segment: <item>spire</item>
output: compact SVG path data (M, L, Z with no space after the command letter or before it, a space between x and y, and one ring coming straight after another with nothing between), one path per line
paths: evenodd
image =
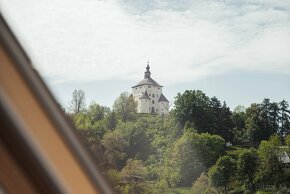
M144 73L144 78L150 78L151 74L150 70L149 61L147 61L147 65L145 75Z

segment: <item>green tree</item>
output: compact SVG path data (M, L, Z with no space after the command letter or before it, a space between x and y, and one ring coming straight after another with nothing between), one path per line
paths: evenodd
M117 125L117 120L116 115L114 110L110 113L109 113L107 117L106 117L108 129L113 130L115 130Z
M105 158L107 164L107 168L114 168L119 170L123 167L124 163L124 160L126 156L125 151L126 146L128 146L128 142L125 139L123 135L118 131L112 131L114 132L110 132L106 133L101 141L101 143L105 150L104 153L104 160Z
M183 129L183 126L184 128L186 122L188 122L192 123L193 127L199 132L212 132L213 115L212 115L211 111L210 102L210 98L203 93L202 91L198 90L187 90L182 94L178 93L176 97L175 96L175 100L174 105L175 103L174 111L175 115L179 122Z
M290 135L287 135L285 139L285 142L289 149L290 149Z
M136 112L137 105L132 96L127 92L122 92L119 97L115 100L113 107L113 108L115 111L120 117L123 122L126 122L133 119Z
M89 117L84 113L80 113L72 115L72 117L75 127L80 130L80 129L85 130L87 130L91 128L91 123Z
M191 193L194 194L214 194L218 192L213 188L210 185L209 179L206 174L206 173L203 172L197 180L195 181L194 182L191 189Z
M237 161L238 176L241 183L245 185L252 191L253 187L253 182L255 177L255 173L257 169L258 161L258 157L257 150L253 148L250 148L250 149L243 152L239 155L238 162Z
M80 90L74 90L72 94L72 101L71 99L68 109L69 107L69 110L76 114L79 113L83 112L84 111L86 107L86 103L85 92L83 90L79 89Z
M143 161L147 160L149 156L152 152L152 147L150 141L150 139L143 128L139 127L138 123L134 123L128 122L127 123L123 125L121 131L125 136L125 137L128 142L128 146L126 148L126 152L129 158L135 158Z
M142 183L145 175L145 171L146 169L142 161L138 160L129 159L126 164L126 166L122 169L121 173L124 180L126 180L126 184L123 188L123 193L130 194L134 194L143 193L145 190L146 192L146 185Z
M87 114L90 119L92 124L105 118L105 116L106 116L110 113L110 109L108 107L102 106L98 104L94 101L92 101L89 106L87 110Z
M208 168L215 163L215 162L224 152L225 147L225 143L224 139L217 135L203 134L192 133L188 132L183 135L182 137L175 142L170 159L174 163L174 167L180 174L181 179L180 184L182 186L188 186L199 176L201 172L205 171Z
M175 99L175 106L173 111L176 117L182 128L191 128L197 130L198 133L205 133L216 134L221 136L228 141L232 141L233 137L232 128L233 130L232 114L230 110L224 101L223 105L216 97L209 98L206 94L199 90L187 90L182 94L178 93Z
M228 141L232 142L234 138L233 130L234 124L232 120L232 113L229 108L229 106L228 108L225 102L224 102L220 110L220 113L214 118L217 118L217 124L216 131L214 134L220 135L222 137L227 141Z
M245 107L240 105L234 109L234 110L232 114L233 128L233 143L240 144L245 143L243 142L249 141L247 135L245 128L246 128L246 118Z
M273 102L272 104L271 102L269 109L270 109L269 112L269 118L270 126L274 129L272 130L276 132L275 133L279 134L279 110L280 112L279 108L279 104L275 102Z
M261 142L259 147L258 149L259 163L258 170L256 178L256 181L265 184L279 184L283 175L282 166L279 160L279 156L280 156L282 151L278 148L281 144L279 137L276 135L272 135L268 142L265 140Z
M262 104L255 103L251 104L251 106L246 109L246 129L248 136L249 141L254 144L258 145L262 140L268 140L270 136L276 132L274 128L271 126L269 114L270 114L270 107L269 109L270 104L269 99L265 99Z
M231 181L235 174L236 168L236 164L234 160L230 157L228 156L224 156L220 158L219 158L214 166L211 167L208 173L210 182L211 185L217 188L223 187L224 193L227 194L228 192L228 185Z
M280 107L281 114L280 119L280 125L281 123L280 127L279 134L283 137L288 134L290 134L290 110L288 110L289 105L287 101L283 100L279 103Z

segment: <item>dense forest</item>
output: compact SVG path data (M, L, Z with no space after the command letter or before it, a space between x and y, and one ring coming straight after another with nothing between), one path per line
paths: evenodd
M209 97L200 90L188 90L176 96L173 107L168 115L136 114L136 104L128 92L124 92L116 99L112 108L106 107L94 102L86 106L84 90L74 90L66 115L75 124L77 133L81 136L92 152L105 173L112 181L116 190L120 193L136 194L141 193L189 193L198 194L207 193L290 193L290 163L284 160L290 149L290 112L288 103L284 100L280 102L272 102L266 98L261 103L252 103L249 107L237 106L232 112L225 102L221 102L217 97Z

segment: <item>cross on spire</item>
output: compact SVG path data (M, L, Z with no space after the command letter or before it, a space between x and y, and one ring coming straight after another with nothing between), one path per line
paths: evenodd
M151 74L150 70L149 61L147 61L146 71L144 75L144 78L150 78Z

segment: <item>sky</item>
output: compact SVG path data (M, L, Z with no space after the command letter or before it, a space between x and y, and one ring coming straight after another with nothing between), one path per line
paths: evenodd
M41 74L52 91L63 106L67 107L74 89L82 89L86 92L87 104L94 100L102 105L111 106L120 93L124 91L131 92L131 87L142 80L146 65L149 60L153 79L164 86L163 92L173 106L175 97L178 92L182 93L186 90L201 90L211 97L216 95L221 101L225 101L232 109L238 105L248 106L254 102L261 102L265 98L269 98L273 101L290 100L290 0L167 0L26 0L0 0L0 10L28 53L35 67Z

